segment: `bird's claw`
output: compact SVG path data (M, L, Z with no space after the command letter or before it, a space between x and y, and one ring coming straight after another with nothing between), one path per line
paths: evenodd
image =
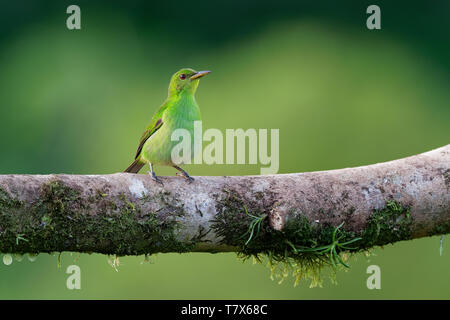
M180 172L177 172L176 175L184 178L189 182L187 183L192 183L195 179L192 177L188 175L186 175Z

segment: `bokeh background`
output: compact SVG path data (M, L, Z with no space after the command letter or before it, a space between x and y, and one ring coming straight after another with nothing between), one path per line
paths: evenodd
M449 1L281 1L246 2L241 0L213 1L79 1L0 1L0 173L45 174L53 173L104 174L122 171L131 162L140 136L155 110L165 100L169 77L181 67L213 70L212 74L202 80L197 95L206 128L280 128L280 173L323 170L357 166L396 159L427 151L450 143L449 36ZM325 279L323 288L309 289L307 281L294 288L292 278L281 284L269 279L269 270L263 266L237 260L235 254L160 254L143 263L144 257L123 257L118 272L108 265L106 256L84 254L75 262L76 254L63 253L59 269L56 256L40 254L35 262L24 261L0 266L0 299L45 299L113 298L134 299L333 299L450 298L450 240L445 239L443 255L439 256L439 236L377 248L371 258L360 255L350 261L351 270L337 274L337 286ZM242 175L259 173L259 165L200 165L186 168L192 175ZM371 3L381 6L382 30L371 31L366 28L366 9ZM82 30L71 31L66 28L66 7L74 3L81 7ZM81 267L81 290L67 290L65 268L74 263ZM368 290L366 269L371 263L381 267L381 290ZM159 175L173 175L175 170L158 168Z

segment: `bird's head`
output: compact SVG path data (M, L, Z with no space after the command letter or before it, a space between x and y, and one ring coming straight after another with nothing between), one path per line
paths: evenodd
M177 95L184 92L194 94L198 86L200 78L210 73L210 71L196 71L192 69L188 68L183 68L174 74L171 79L169 87L169 95Z

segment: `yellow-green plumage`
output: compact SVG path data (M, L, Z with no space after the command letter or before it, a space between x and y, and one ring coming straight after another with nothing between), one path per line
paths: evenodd
M180 142L176 141L171 141L171 136L174 130L179 129L186 129L193 137L194 125L194 121L200 121L201 117L200 110L195 99L195 94L200 78L210 72L208 71L202 71L198 72L192 69L185 68L180 70L172 76L169 86L169 91L167 99L154 115L149 126L147 127L140 140L135 160L124 172L137 173L147 163L151 165L152 175L156 181L160 182L153 172L152 165L154 164L159 165L172 166L179 170L190 180L192 180L187 173L173 163L171 157L173 147ZM191 150L193 150L193 138L191 140Z

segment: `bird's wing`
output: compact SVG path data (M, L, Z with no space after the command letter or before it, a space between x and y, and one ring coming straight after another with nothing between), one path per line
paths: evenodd
M143 146L148 139L163 125L162 118L163 114L167 107L167 105L163 104L155 114L153 117L151 122L142 135L139 144L136 154L135 159L139 157L142 150Z

